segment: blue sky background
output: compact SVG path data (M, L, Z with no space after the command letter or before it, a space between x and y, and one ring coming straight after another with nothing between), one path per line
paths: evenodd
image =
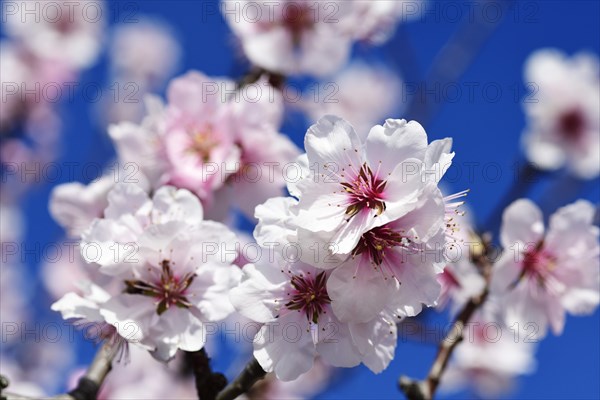
M525 123L521 100L525 92L522 75L523 65L531 51L545 47L556 47L570 54L583 49L598 54L600 50L600 3L596 1L539 1L517 3L459 80L463 94L456 102L440 104L439 110L426 126L430 139L453 136L457 167L448 173L455 178L446 185L452 191L470 188L468 203L474 219L479 222L486 219L513 182L513 166L520 158L519 139ZM517 390L509 397L517 399L600 399L600 340L600 312L589 317L568 318L564 334L559 337L550 336L541 343L537 352L538 368L536 373L519 380ZM244 69L235 58L233 41L227 26L219 14L202 17L202 4L216 1L174 1L111 2L117 10L126 3L133 4L135 15L159 16L177 29L185 52L181 70L198 69L209 75L239 75ZM432 1L429 8L438 14L430 14L418 21L405 23L389 43L378 49L357 51L357 56L379 61L410 58L415 76L404 78L420 80L424 77L437 53L461 23L448 20L454 16L443 11L446 3ZM397 398L401 396L396 387L397 378L402 374L418 377L424 376L435 354L435 346L407 341L398 345L395 359L387 370L376 376L363 367L346 372L343 380L329 389L322 397L330 399ZM94 119L93 107L79 96L77 101L63 105L65 126L65 151L59 162L108 162L113 153L104 129ZM22 203L28 219L26 240L31 243L49 243L61 238L62 232L49 216L47 208L49 192L57 182L42 184L29 193ZM544 205L546 215L577 197L585 197L598 204L600 194L599 180L576 183L579 194L568 197L552 188L552 182L546 177L536 181L529 196ZM59 320L49 310L49 300L40 288L41 284L33 279L35 310L40 320ZM282 130L300 145L308 122L290 113ZM476 82L483 86L493 84L502 89L497 102L487 101L482 90L475 89L473 101L467 96L465 82ZM105 54L98 65L82 74L82 82L107 82ZM81 364L89 361L93 354L93 345L79 342ZM441 398L465 398L469 394L465 392L450 396L444 394ZM33 275L39 266L29 258L28 267ZM462 1L454 3L466 16L467 8ZM499 179L485 179L495 175L496 165L503 174ZM569 180L563 173L551 175L553 179ZM468 163L473 163L474 176L468 177ZM225 370L226 362L216 362L216 367ZM408 41L412 49L410 53L402 44ZM76 179L82 181L90 180L79 173ZM399 114L389 116L395 118L412 117Z

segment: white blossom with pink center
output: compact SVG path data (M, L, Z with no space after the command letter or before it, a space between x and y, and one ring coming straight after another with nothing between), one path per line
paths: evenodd
M435 170L441 170L434 166L440 163L440 158L443 154L445 162L449 167L452 156L439 151L438 140L428 147L427 136L421 125L414 121L388 119L383 127L378 125L372 128L364 140L355 132L354 128L343 119L327 115L309 129L305 138L305 146L307 154L305 177L300 181L287 186L291 194L300 199L294 225L301 227L299 237L302 242L304 233L308 232L309 242L312 236L318 236L320 241L328 243L330 254L351 254L366 232L394 221L416 208L428 183L436 184L444 173L430 174ZM432 196L436 191L428 191Z
M525 80L532 89L532 94L524 102L524 107L528 120L528 125L523 138L525 149L529 160L542 169L557 169L565 165L578 177L589 179L597 177L600 172L600 90L600 64L597 56L589 53L582 53L569 57L557 50L545 49L535 52L528 60L525 67Z
M121 280L121 290L102 303L98 310L105 321L114 326L121 337L149 348L157 359L166 361L172 358L178 349L196 351L202 348L206 339L203 329L203 324L224 319L234 310L228 300L228 290L238 282L240 272L237 266L231 265L237 256L235 235L222 224L203 220L202 206L197 198L187 190L164 187L158 189L151 200L142 188L134 184L119 183L108 193L108 205L102 219L96 219L82 237L81 252L86 261L97 263L101 271Z
M240 40L246 57L254 64L270 71L286 74L309 74L317 76L324 76L335 72L345 63L349 56L353 39L351 35L345 32L340 21L352 15L352 3L344 1L325 2L306 0L285 0L277 2L258 2L247 0L223 0L221 9L230 27Z
M231 294L232 303L240 313L254 321L265 324L254 339L254 355L265 370L274 372L279 379L286 381L293 380L310 369L317 354L326 363L334 366L349 367L363 363L376 373L386 368L394 355L396 339L396 322L393 318L391 308L385 308L374 314L369 320L350 323L341 322L336 316L333 309L335 303L330 296L327 283L331 273L298 260L297 254L284 250L298 243L297 230L292 224L294 208L297 202L294 198L272 198L255 210L259 222L254 232L254 236L263 249L263 256L255 265L249 264L243 268L244 280ZM290 335L293 329L298 332L298 340L288 340L288 329ZM289 356L296 361L291 362Z
M435 184L429 184L423 193L416 208L399 218L386 224L372 229L364 233L348 259L338 265L333 271L328 281L328 291L333 301L332 306L337 317L346 322L350 321L365 322L371 319L385 308L391 309L396 317L414 316L421 312L423 305L434 306L440 294L440 286L437 275L441 273L446 261L444 257L445 234L444 213L444 203L441 193Z
M375 372L380 372L387 366L393 357L396 339L396 324L387 312L381 313L365 323L357 324L348 324L340 322L332 311L332 302L327 291L327 281L329 272L317 269L301 262L287 262L279 256L277 266L266 263L257 265L249 264L243 268L244 277L241 285L231 291L231 300L236 309L243 315L254 321L264 324L254 338L254 356L266 372L274 372L278 379L285 381L294 380L312 368L316 356L319 355L326 363L339 367L353 367L362 362Z
M545 232L542 213L536 205L528 200L522 199L514 202L504 212L501 233L501 242L505 250L493 269L492 292L501 306L503 316L508 327L518 323L518 328L525 330L534 337L541 338L545 336L549 324L555 334L561 334L564 326L566 312L576 315L587 315L593 313L600 301L600 270L599 266L600 246L598 242L600 229L593 224L595 209L589 201L581 200L560 209L550 217L548 230Z
M27 0L18 3L14 13L7 9L6 16L6 30L9 35L23 43L36 58L59 61L76 71L90 66L95 62L101 51L103 39L102 35L105 24L106 11L104 2L100 0L86 0L74 3L66 2L57 2L48 7L43 1Z

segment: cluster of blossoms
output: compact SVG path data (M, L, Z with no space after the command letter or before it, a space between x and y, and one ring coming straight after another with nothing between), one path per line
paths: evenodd
M80 286L81 295L69 292L52 307L66 317L101 323L103 336L140 345L161 361L171 360L179 350L196 351L206 344L204 324L224 320L235 311L260 325L253 341L254 357L265 371L274 373L279 380L292 382L311 370L316 359L335 367L352 367L362 363L377 373L386 368L394 357L399 321L419 314L425 305L442 307L449 299L455 312L486 287L485 277L474 263L472 244L477 238L458 210L465 192L444 197L437 185L454 158L449 138L429 143L424 129L415 121L391 120L360 134L343 118L326 116L309 128L305 138L306 153L296 159L302 177L286 185L291 197L273 197L256 207L254 237L263 255L245 264L238 259L239 239L221 223L204 221L200 193L163 185L154 190L146 178L144 184L96 182L87 187L71 184L57 188L51 210L73 235L81 235L82 257L104 277ZM535 324L541 338L549 321L557 334L563 327L565 310L578 314L591 313L598 305L599 270L580 267L582 262L589 266L598 265L598 228L593 225L594 208L583 200L562 209L551 219L549 233L544 239L541 213L530 201L520 200L506 210L501 236L504 252L492 271L490 300L477 318L506 326ZM458 365L444 381L450 387L477 372L480 389L489 394L498 390L515 375L531 371L534 346L504 340L502 347L471 331L473 337L459 349L453 365ZM450 261L445 250L458 248L463 255ZM477 355L484 350L490 358L485 365ZM573 240L564 240L567 231Z
M259 87L268 88L270 95L251 96L259 101L251 101L236 92L236 84L230 80L218 78L210 78L199 72L192 71L171 81L168 88L166 105L154 98L149 99L148 114L140 124L126 122L111 126L108 132L114 141L121 164L134 163L149 180L152 189L167 184L188 189L196 194L202 201L207 211L216 219L223 219L232 204L251 217L254 207L269 198L281 194L285 183L284 167L295 159L299 152L293 143L278 131L283 115L283 103L280 92L265 81Z
M360 137L346 120L328 115L310 128L305 139L306 154L299 157L297 163L303 177L287 185L292 197L272 197L256 209L257 226L254 237L261 247L272 255L240 268L233 264L237 239L224 225L203 220L202 192L165 186L155 189L151 199L148 195L149 185L99 180L86 187L78 184L60 185L55 191L50 210L73 236L81 235L81 252L84 260L93 265L104 278L81 286L82 294L68 293L52 307L65 316L107 325L105 335L119 334L120 338L143 346L163 361L173 358L177 349L192 351L202 349L205 339L202 323L223 320L236 308L242 315L263 325L255 337L254 353L261 366L283 380L293 380L310 369L317 354L330 365L348 367L363 363L378 373L393 359L396 342L396 323L403 317L417 315L424 305L435 305L441 291L438 276L445 266L443 251L447 238L446 201L436 185L453 158L448 139L428 143L426 133L418 123L390 119ZM164 134L180 138L188 132L178 130ZM299 251L293 255L284 250L292 247ZM196 72L181 79L200 77ZM242 284L236 285L243 271ZM194 98L188 95L186 105Z
M306 153L297 162L304 167L302 180L287 185L292 197L271 199L256 209L257 225L253 236L262 247L276 249L275 263L243 267L244 277L240 286L232 291L231 299L235 307L246 317L264 324L255 341L254 355L265 371L273 371L281 380L290 380L309 370L316 355L332 365L348 367L363 363L376 373L382 371L393 358L396 344L396 324L402 317L418 315L423 305L434 306L441 292L437 277L445 266L443 252L446 241L445 204L437 183L441 175L434 172L445 170L452 159L447 140L428 143L425 130L415 121L389 120L359 135L349 123L339 117L325 116L309 129L305 138ZM300 335L297 341L286 337L294 326ZM295 248L294 254L284 251Z
M327 76L339 70L349 59L353 43L357 41L366 41L379 44L387 39L397 22L418 17L418 13L407 11L419 9L422 1L386 0L381 1L357 0L316 1L308 0L285 0L272 3L247 0L224 0L222 8L225 17L231 28L239 39L245 55L253 64L270 71L286 74L306 74L318 76ZM410 8L405 3L412 3Z
M464 331L441 383L448 388L470 382L482 396L496 396L510 387L515 376L533 371L535 346L505 337L491 342L485 327L490 324L541 340L549 328L560 335L567 315L593 314L600 302L600 231L594 206L583 199L564 207L551 216L545 233L543 213L531 200L519 199L505 209L500 239L503 250L493 265L487 253L490 243L473 229L461 210L466 191L445 196L439 183L453 162L452 139L431 140L419 122L385 118L396 113L403 82L386 68L355 63L344 69L356 42L382 44L398 22L418 15L419 1L381 0L251 2L247 0L223 0L222 13L254 68L239 82L192 70L165 83L176 71L181 50L172 30L151 20L115 29L110 56L111 73L117 82L137 81L145 106L111 107L105 110L119 168L134 173L116 178L109 172L86 185L74 182L56 186L51 193L49 212L79 246L75 261L43 265L42 278L48 293L56 300L51 308L79 326L92 328L117 351L132 352L133 364L122 363L106 382L97 398L196 396L191 378L183 376L184 352L212 351L210 339L215 323L248 322L252 327L252 356L270 376L246 394L249 398L309 396L326 386L334 368L364 365L376 374L387 368L395 356L399 325L431 307L457 318L476 300L482 303L467 322L476 328ZM526 65L526 80L536 83L538 102L524 103L529 122L523 141L527 155L539 168L554 169L565 164L578 177L595 178L600 170L600 116L598 60L586 54L570 58L548 49L533 55ZM2 41L2 80L13 81L67 82L95 61L101 49L103 22L73 20L67 11L68 20L25 25L9 19L7 26L12 41ZM304 153L281 131L286 107L285 78L293 75L335 76L336 102L302 96L299 108L313 121L304 138ZM2 133L24 123L40 135L40 125L54 129L51 107L27 101L3 102ZM3 256L2 315L25 314L19 274L6 275ZM30 382L37 375L48 381L57 380L44 363L38 368L8 366L33 396L43 396L43 390ZM2 239L17 240L20 216L2 198ZM237 212L256 224L252 238L234 230ZM26 151L3 137L2 156L14 161ZM256 258L239 251L249 244L260 251ZM167 85L165 100L152 95ZM47 361L61 352L55 349L44 356ZM150 356L164 363L145 365Z

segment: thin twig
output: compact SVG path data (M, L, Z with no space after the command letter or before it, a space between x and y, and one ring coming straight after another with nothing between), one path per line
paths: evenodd
M486 300L488 295L491 276L492 265L488 256L488 251L490 244L490 239L484 241L484 250L479 254L472 255L473 261L480 269L484 277L486 283L484 288L481 293L475 296L471 297L456 318L450 330L440 345L437 355L427 376L423 381L416 381L404 376L400 377L399 384L400 388L409 400L431 400L435 393L452 354L457 345L462 341L464 329L478 309L483 305Z
M264 377L266 373L255 359L252 359L234 381L229 384L228 386L217 395L217 400L233 400L242 394L247 392L256 382Z

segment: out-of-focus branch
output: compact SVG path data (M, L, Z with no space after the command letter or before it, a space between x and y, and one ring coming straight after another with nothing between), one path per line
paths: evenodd
M488 255L488 251L491 241L488 237L483 239L483 250L476 254L471 255L473 262L480 268L485 280L485 286L481 293L470 298L466 304L457 316L452 326L445 338L440 345L436 357L426 378L420 381L416 381L403 375L399 380L399 386L409 400L431 400L436 392L442 376L448 364L448 362L455 348L463 339L463 331L475 313L485 302L488 296L492 270L492 264Z
M252 359L234 381L233 381L223 390L217 395L217 400L233 400L242 394L247 392L256 382L264 377L266 373L255 359Z
M258 81L261 77L265 76L267 79L270 85L277 89L281 89L285 83L286 78L284 75L266 70L266 69L258 67L253 67L250 71L237 82L238 89L243 88L243 87L254 83Z
M55 396L50 398L56 400L87 400L96 399L98 392L108 373L110 372L113 359L118 352L118 347L122 343L106 340L97 352L92 362L84 376L79 381L77 387L68 393ZM35 398L20 395L2 390L1 396L1 400L34 400ZM8 386L8 382L3 376L2 389Z
M187 352L190 358L192 370L194 374L196 388L198 395L201 400L214 400L219 392L227 385L227 379L223 374L213 372L210 366L210 360L204 348L195 352Z
M428 91L426 85L437 84L441 86L458 81L474 60L483 46L503 20L501 16L492 22L482 13L468 14L461 25L436 56L426 77L423 85L419 85L419 91L414 95L406 113L408 118L419 121L422 125L427 126L439 105L439 101L427 102L426 98ZM513 4L514 0L503 0L498 3L502 8L502 16L506 15L506 10Z

